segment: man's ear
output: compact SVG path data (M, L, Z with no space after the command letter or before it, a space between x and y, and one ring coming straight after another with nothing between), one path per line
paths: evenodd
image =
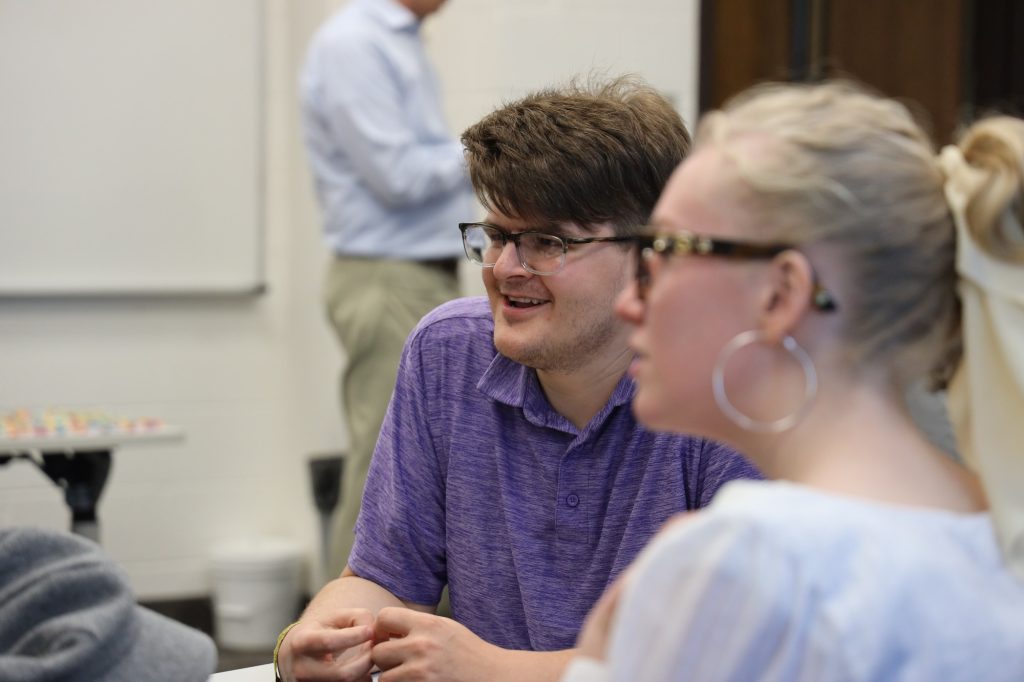
M793 249L789 249L777 255L770 263L759 320L760 328L769 342L780 342L787 335L791 334L811 307L812 292L814 287L814 273L808 260L802 253Z

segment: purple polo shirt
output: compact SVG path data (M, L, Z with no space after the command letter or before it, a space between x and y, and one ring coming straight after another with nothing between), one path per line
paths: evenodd
M534 371L498 354L493 344L493 322L485 298L470 298L447 303L425 316L405 345L394 392L369 471L349 565L356 574L381 585L403 600L434 605L448 582L453 617L488 642L510 649L558 650L572 647L585 616L604 590L674 512L706 506L720 485L735 478L759 477L752 465L732 450L703 439L651 432L638 425L629 408L635 385L624 376L603 408L582 431L550 407Z

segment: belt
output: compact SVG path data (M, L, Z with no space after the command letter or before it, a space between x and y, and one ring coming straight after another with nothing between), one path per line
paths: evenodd
M454 258L437 259L414 261L418 264L427 267L437 269L453 277L457 276L459 258Z
M457 278L459 258L455 257L450 258L432 259L421 260L399 261L398 262L410 263L438 270ZM386 258L381 258L369 256L342 254L339 253L335 255L340 259L363 260L389 260Z

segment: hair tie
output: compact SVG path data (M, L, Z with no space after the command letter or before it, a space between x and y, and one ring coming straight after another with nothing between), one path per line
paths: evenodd
M954 145L947 145L941 151L936 159L937 165L945 177L944 189L947 201L950 206L957 221L958 228L967 228L966 219L966 211L967 205L979 187L986 181L987 173L980 169L973 167L965 158L960 148Z
M1019 357L1024 344L1024 269L997 261L976 243L968 224L967 209L971 199L989 177L987 173L971 166L957 146L946 146L938 156L937 164L945 177L944 193L956 226L957 266L962 315L963 357L948 387L949 415L963 460L979 474L988 496L993 521L1007 564L1015 574L1024 579L1024 419L1024 364Z

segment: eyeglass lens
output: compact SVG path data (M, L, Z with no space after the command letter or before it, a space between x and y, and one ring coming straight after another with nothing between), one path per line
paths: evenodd
M467 253L471 260L483 265L493 265L500 256L505 245L509 240L514 242L520 262L525 268L537 274L550 274L558 271L562 266L566 249L565 244L558 236L532 232L518 233L506 233L494 228L480 225L474 225L465 229L464 236Z

